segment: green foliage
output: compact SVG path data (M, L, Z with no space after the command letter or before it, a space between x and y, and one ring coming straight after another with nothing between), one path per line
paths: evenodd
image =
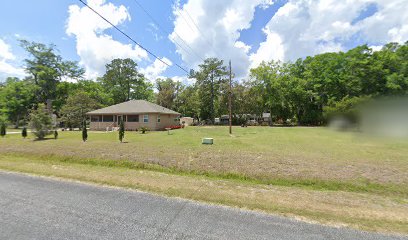
M37 109L33 109L30 114L30 122L29 124L30 128L35 136L39 139L44 139L46 135L49 135L53 133L53 128L51 115L50 114L46 108L44 104L39 104Z
M128 57L127 59L113 59L110 63L106 65L106 73L100 80L105 88L105 91L109 92L113 99L114 104L120 103L134 99L141 99L151 101L153 100L153 85L146 80L143 74L139 73L137 69L137 63Z
M299 124L314 125L323 124L332 114L341 112L349 115L350 118L355 118L355 114L351 110L353 105L360 101L370 97L407 95L408 91L408 49L408 43L401 45L394 43L389 43L380 51L374 52L365 45L357 47L346 52L320 54L303 60L299 59L294 63L285 63L275 62L263 63L258 67L251 70L250 90L254 98L258 99L258 106L263 107L259 111L271 112L274 120L296 119Z
M4 137L6 134L6 125L3 121L0 125L0 136Z
M57 139L58 137L58 131L56 129L54 132L54 139Z
M144 134L151 129L147 128L148 127L142 127L138 130L141 131L142 134Z
M188 116L199 119L200 113L200 99L198 94L197 87L193 86L186 86L179 95L177 99L177 103L178 107L175 110L179 112L184 116Z
M120 142L124 142L123 141L125 133L125 128L123 118L120 122L119 129L119 138Z
M358 108L364 103L371 99L370 98L369 96L364 96L362 97L346 97L339 101L335 102L334 102L330 105L324 107L323 111L324 111L325 118L328 119L339 116L347 118L349 121L354 123L358 121Z
M29 111L35 103L35 93L37 88L31 80L20 80L17 78L7 78L3 88L1 89L0 94L0 108L3 113L5 117L10 123L14 123L15 128L18 128L21 121L24 121L27 117Z
M88 135L86 125L86 120L83 121L82 130L82 138L83 142L86 142L88 138Z
M88 94L89 97L93 99L97 102L102 106L106 106L113 105L114 101L111 92L105 90L105 89L100 79L98 81L86 80L81 80L77 81L76 86L77 84L77 89L79 89L84 92Z
M25 127L23 127L22 132L22 137L25 138L27 137L27 128Z
M215 117L228 114L228 99L229 95L228 72L222 60L211 58L205 60L196 71L191 71L189 77L194 79L195 83L187 86L169 79L156 79L157 95L153 91L153 86L138 70L137 65L132 59L115 59L106 65L106 74L95 81L81 79L85 71L75 62L63 60L54 45L48 45L22 40L21 45L27 52L29 57L25 61L25 70L30 76L24 79L8 78L4 83L0 83L0 121L6 121L16 126L25 125L30 109L35 108L40 103L47 104L48 109L57 115L69 127L80 127L85 113L94 109L119 103L132 99L143 99L156 102L161 105L179 112L184 116L188 116L203 121L213 122ZM272 121L284 123L288 120L303 125L323 125L332 114L339 112L348 112L355 100L369 97L373 99L384 96L404 96L408 94L408 42L404 44L392 43L387 44L379 51L374 51L366 45L359 46L346 52L326 53L311 56L292 62L263 62L258 67L251 69L249 78L232 84L232 106L233 114L254 114L260 117L264 112L271 113ZM68 78L78 80L75 82L61 81Z
M78 91L69 95L65 105L62 108L60 114L62 115L61 119L64 123L65 126L71 128L80 127L86 117L85 114L90 111L100 108L101 106L97 101L93 99L86 93L82 91Z
M180 82L176 82L169 78L165 80L161 79L157 79L156 82L156 87L158 91L156 98L156 102L161 106L171 109L176 109L178 104L177 105L178 96L181 91L183 87L181 83Z
M30 57L24 60L26 66L25 69L27 73L29 73L35 84L38 88L36 92L37 99L39 103L47 103L48 100L53 100L57 98L57 87L63 78L76 79L81 79L84 73L84 69L78 66L78 62L68 61L64 61L61 56L56 53L58 51L54 45L47 45L40 43L32 42L25 40L20 40L21 46L26 50Z
M227 68L223 65L223 61L216 58L207 58L203 64L199 65L199 70L193 73L192 77L196 78L196 85L200 102L199 108L200 114L200 118L204 120L208 120L213 123L216 115L220 115L221 111L220 112L219 98L221 94L226 92L228 79L227 77L228 75Z

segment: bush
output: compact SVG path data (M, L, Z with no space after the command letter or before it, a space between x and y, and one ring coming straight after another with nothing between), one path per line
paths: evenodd
M54 132L54 139L57 139L58 137L58 133L56 129Z
M36 110L32 110L30 114L30 121L29 125L32 130L33 134L39 139L44 139L46 135L49 135L53 133L52 118L50 114L47 110L44 104L39 104L37 109Z
M142 127L138 130L142 132L142 134L145 134L145 132L149 131L149 128L145 127Z
M86 121L84 119L83 123L82 132L82 138L83 142L86 142L88 137L86 125Z
M27 128L25 127L23 127L22 132L22 137L25 138L27 137Z
M0 134L3 138L6 134L6 125L3 121L3 123L1 123L0 130Z

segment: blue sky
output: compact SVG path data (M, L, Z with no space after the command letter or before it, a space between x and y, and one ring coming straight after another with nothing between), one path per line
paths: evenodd
M96 18L89 12L82 12L83 5L79 1L69 0L62 1L48 0L27 1L25 0L3 1L0 10L0 79L13 75L20 76L26 53L19 47L18 39L25 39L38 42L55 44L64 58L79 61L86 70L88 78L94 78L103 74L103 66L113 57L132 57L137 61L141 69L149 78L166 77L174 77L178 80L187 81L185 73L175 66L176 63L187 69L197 67L201 60L197 58L217 57L226 61L232 59L234 69L238 76L242 78L248 75L248 70L263 61L276 60L289 61L297 58L329 51L344 51L361 44L367 44L375 49L390 41L404 42L408 40L408 0L387 1L383 0L346 2L323 0L309 1L271 0L233 0L225 1L185 0L175 3L171 0L120 0L116 1L92 0L87 1L97 8L106 10L106 14L113 18L118 17L117 26L159 57L172 64L171 68L161 65L151 56L146 57L142 50L135 48L134 44L111 27L98 28L98 23L91 20ZM138 5L137 1L148 11L164 30L160 29ZM75 5L79 6L69 12L69 8ZM67 30L68 23L72 23L72 28Z

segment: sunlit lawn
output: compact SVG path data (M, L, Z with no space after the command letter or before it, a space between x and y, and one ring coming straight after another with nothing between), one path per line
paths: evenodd
M229 135L227 127L188 127L184 129L173 130L169 136L166 131L142 133L138 132L125 132L125 143L119 143L117 132L89 132L88 142L83 143L81 137L81 132L60 131L58 140L51 139L42 141L33 141L34 137L30 135L29 139L22 139L19 134L9 135L0 142L2 146L0 152L11 153L32 154L38 156L46 155L71 156L82 158L103 159L119 159L160 165L187 171L218 173L233 173L257 179L309 179L368 182L384 184L408 184L408 141L373 138L368 138L356 133L342 133L323 128L294 127L290 128L268 127L250 127L246 128L234 127L232 136ZM202 145L200 140L204 137L214 137L214 145Z

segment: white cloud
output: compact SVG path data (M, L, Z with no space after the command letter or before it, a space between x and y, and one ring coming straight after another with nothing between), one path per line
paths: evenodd
M273 2L268 0L248 1L242 0L220 1L188 0L186 4L179 6L174 11L174 31L169 37L173 42L176 38L176 31L202 58L217 57L226 61L232 58L233 68L238 77L244 77L248 72L249 68L257 66L261 61L278 60L288 61L307 56L327 52L345 51L355 41L377 46L393 41L402 43L408 40L408 0L347 0L343 1L329 0L290 0L280 8L263 29L266 39L259 46L256 52L251 53L250 49L257 48L239 40L240 30L250 28L256 7L266 8ZM202 60L177 48L177 52L181 55L183 61L196 67ZM365 18L359 15L371 4L375 4L377 9L376 13ZM193 23L197 24L202 33L197 30Z
M372 45L374 46L369 46L372 50L374 52L382 50L383 46L381 45Z
M399 42L404 42L408 40L408 4L407 0L395 0L391 1L387 0L377 0L379 11L372 16L363 20L359 25L364 35L368 41L384 43L392 41Z
M1 39L0 40L0 79L4 79L8 77L23 77L26 75L24 71L24 69L13 66L10 62L10 61L15 60L16 57L14 55L11 50L11 47Z
M250 62L248 52L250 47L238 40L240 35L239 31L250 28L250 24L253 19L256 6L268 7L273 2L269 0L255 0L251 1L243 0L221 1L190 0L185 4L174 9L175 20L174 21L174 31L169 37L174 43L177 38L177 34L181 36L201 58L218 57L226 62L231 59L234 67L234 71L237 76L242 77L246 75ZM177 52L180 54L183 61L190 64L194 68L203 61L190 51L190 55L177 46ZM200 32L195 25L201 30Z
M151 21L148 25L147 29L146 30L150 32L154 38L156 42L162 39L163 37L159 34L158 33L159 29L157 25L152 22Z
M274 60L276 61L281 60L281 62L284 58L284 46L282 40L279 35L274 32L270 31L268 28L262 29L267 36L267 37L266 41L261 43L256 53L251 54L250 57L251 63L250 68L254 68L258 66L262 61L267 61Z
M164 72L165 72L169 65L171 66L172 64L172 62L168 59L164 57L160 59L168 64L168 65L165 64L158 59L157 59L150 65L145 68L140 70L140 72L144 74L147 79L154 83L157 78L164 78L160 75Z
M346 1L324 0L311 1L303 0L291 0L278 10L278 11L267 24L267 28L273 33L280 37L283 51L283 58L285 61L325 52L335 52L343 50L347 50L347 42L354 41L352 37L358 35L359 40L363 42L378 44L384 44L391 41L402 42L408 40L408 4L407 0L397 0L393 1L383 0L376 0L372 1L364 0ZM359 17L369 4L376 4L378 11L373 15L359 21L353 24L353 21ZM267 36L271 33L266 32ZM273 59L274 56L269 56Z
M188 78L188 76L175 76L171 77L172 80L177 82L181 82L181 83L189 85L194 84L196 80L193 78Z
M101 76L105 71L105 65L115 58L131 58L136 61L140 61L147 58L147 52L139 47L129 44L125 44L115 40L110 36L103 32L113 27L110 25L85 6L80 8L78 5L71 5L68 10L69 14L66 27L66 33L70 36L75 36L77 53L80 57L80 63L85 67L87 77L93 78L97 76ZM99 13L110 21L115 25L119 25L127 21L131 20L130 16L126 7L122 5L116 6L111 3L105 3L105 0L88 0L88 4Z
M251 47L251 46L245 44L244 42L240 41L236 41L234 44L235 47L241 49L242 49L246 52L244 53L248 53L250 51Z
M11 47L7 44L1 39L0 40L0 59L9 60L14 60L15 58L11 51Z

